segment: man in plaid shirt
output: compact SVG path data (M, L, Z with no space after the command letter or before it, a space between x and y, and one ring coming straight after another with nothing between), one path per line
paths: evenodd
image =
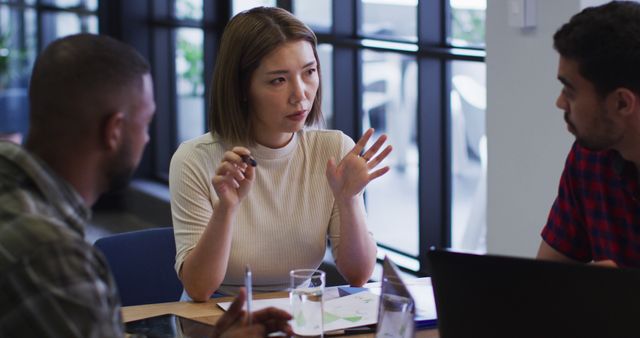
M87 34L81 34L57 40L47 47L38 58L34 67L30 84L30 131L24 148L8 142L0 142L0 337L124 337L118 293L105 259L93 246L84 241L84 227L90 216L90 207L102 193L125 184L137 166L149 137L147 130L155 111L149 64L132 48L111 38ZM272 308L255 314L252 327L245 326L241 293L234 306L219 322L219 332L231 337L264 336L265 331L281 330L291 333L286 321L291 317L286 313Z
M547 223L542 232L542 239L537 258L562 261L595 262L627 267L640 267L640 187L639 183L640 155L640 4L633 2L612 2L601 6L584 9L554 34L554 48L560 53L558 79L564 86L555 104L563 110L568 129L575 136L576 140L569 154L561 177L558 195L552 207Z

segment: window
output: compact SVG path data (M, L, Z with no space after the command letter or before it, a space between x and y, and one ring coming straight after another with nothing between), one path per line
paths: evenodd
M382 39L396 40L417 41L417 10L418 0L362 0L361 10L362 12L362 22L360 26L360 34L364 36Z
M431 246L463 248L480 250L484 248L484 219L486 199L486 168L484 32L486 0L247 0L213 1L191 0L157 0L150 2L132 2L120 0L126 10L144 18L137 20L116 19L111 29L140 50L151 60L156 84L157 113L151 142L138 175L166 180L170 158L180 142L207 131L206 99L220 36L231 15L258 5L276 5L291 11L315 30L319 41L318 52L322 69L323 109L327 127L342 130L356 141L368 127L374 127L377 133L387 133L395 150L386 161L393 171L368 186L366 194L369 227L378 241L380 255L388 254L405 269L424 275L429 272L425 254Z
M404 0L315 1L313 6L304 1L292 1L293 12L317 32L321 46L332 46L332 83L323 85L332 89L331 127L343 130L356 140L369 127L376 128L376 134L386 133L395 149L386 162L392 169L388 174L368 186L366 193L368 224L378 242L380 258L387 253L402 267L423 274L429 273L425 255L431 245L484 251L486 195L486 140L484 123L486 102L484 54L484 26L486 1L452 0L430 1ZM321 60L323 68L327 61Z
M304 0L293 0L293 8L296 16L308 25L316 32L330 32L332 25L332 0L316 0L312 1Z
M416 125L417 117L417 65L415 56L400 53L365 49L361 53L362 77L362 132L371 127L375 129L377 134L386 133L394 149L385 163L392 169L388 174L370 184L366 191L366 201L369 227L380 244L416 258L419 254L419 233L418 176L419 162Z
M452 191L451 222L451 247L466 250L486 252L486 207L487 144L485 126L486 94L486 71L484 62L474 62L454 59L449 62L451 87L450 92L450 132ZM450 20L451 31L448 40L452 46L464 48L484 48L485 44L484 34L486 5L486 1L450 0L451 11Z
M0 5L0 134L15 134L15 140L20 142L28 127L28 106L27 89L32 67L38 52L54 39L79 32L98 33L97 0L1 0Z
M105 6L103 13L108 20L105 26L105 32L133 46L151 62L156 102L156 114L151 130L151 143L148 147L136 175L167 182L170 159L180 143L203 134L207 129L206 102L205 95L209 88L209 82L215 60L215 52L220 34L230 15L230 3L213 1L193 0L168 0L138 1L114 0L109 2L113 6Z
M234 15L242 11L256 7L261 6L276 6L276 0L233 0L232 9L232 14Z
M176 54L175 60L176 80L177 110L177 127L178 143L198 136L204 133L205 129L204 92L204 75L203 44L204 38L202 29L192 28L179 28L175 30L176 42L175 50Z
M330 44L320 43L317 50L320 61L322 77L322 105L321 105L326 127L332 129L334 125L333 120L333 46Z

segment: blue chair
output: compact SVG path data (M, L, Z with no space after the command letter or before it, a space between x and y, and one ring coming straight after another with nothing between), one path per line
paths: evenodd
M97 240L94 245L104 253L110 267L120 294L122 305L125 306L156 303L178 301L182 291L182 285L175 272L174 267L176 250L172 226L162 228L154 228L112 235Z

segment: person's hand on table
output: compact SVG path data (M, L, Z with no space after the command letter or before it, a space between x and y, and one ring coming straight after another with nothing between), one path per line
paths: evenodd
M281 331L288 335L293 335L292 327L287 322L292 318L290 314L285 311L272 307L268 308L248 314L242 309L246 298L246 291L241 287L240 291L229 308L216 324L218 331L218 337L224 338L243 337L264 337L269 333ZM248 315L252 316L252 325L248 326Z

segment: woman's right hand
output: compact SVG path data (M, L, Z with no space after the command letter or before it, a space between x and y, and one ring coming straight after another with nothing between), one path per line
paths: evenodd
M243 198L247 196L255 179L255 167L243 162L243 156L249 159L250 151L243 147L234 147L232 150L226 151L211 180L211 184L217 195L218 199L212 206L212 212L208 224L193 249L187 253L179 273L186 291L193 300L199 302L207 301L224 280L230 256L233 229L236 213L239 205Z
M250 151L246 148L242 147L235 147L231 150L225 152L222 161L216 170L215 176L212 179L212 185L218 196L220 203L227 207L236 207L240 202L249 192L254 181L255 175L255 167L249 165L242 160L242 155L250 155Z

